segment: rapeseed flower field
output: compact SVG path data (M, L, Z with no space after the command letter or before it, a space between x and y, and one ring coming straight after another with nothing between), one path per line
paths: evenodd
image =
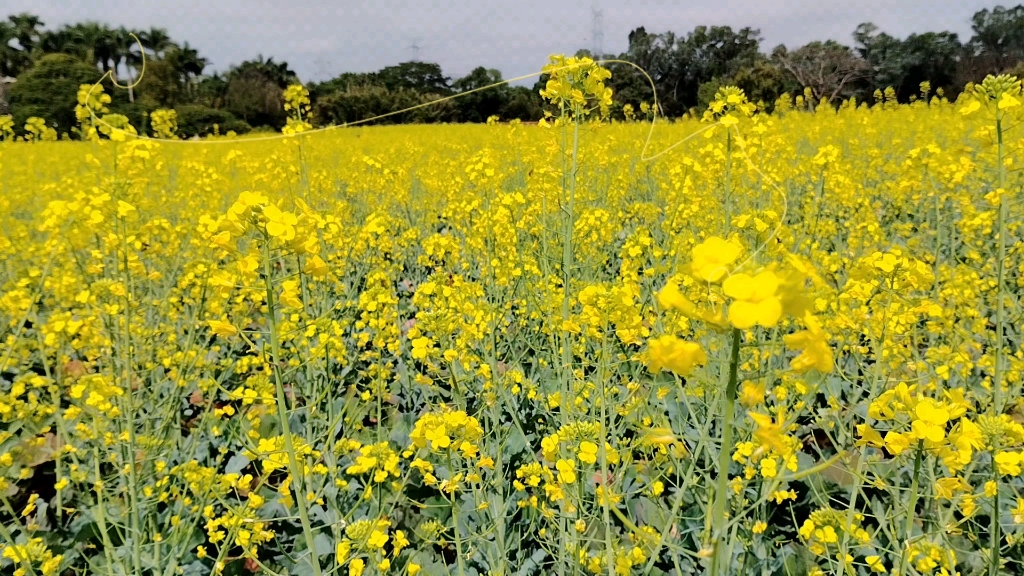
M831 105L785 96L769 112L734 88L723 88L703 117L670 122L608 122L607 70L589 60L553 58L544 95L555 112L539 126L512 124L374 127L311 131L302 87L286 92L290 118L284 136L175 141L173 112L153 113L154 138L137 137L126 119L104 114L104 96L84 85L78 109L82 141L59 141L38 121L29 142L0 142L0 572L15 574L565 575L754 574L1014 574L1024 572L1024 422L1021 294L1024 278L1021 186L1023 94L1012 76L990 77L953 102L928 92L907 105L879 93L875 102Z

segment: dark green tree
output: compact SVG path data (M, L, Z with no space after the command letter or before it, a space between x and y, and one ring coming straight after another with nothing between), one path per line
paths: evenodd
M187 138L197 136L203 136L216 133L225 134L229 131L233 131L240 135L251 130L251 126L245 122L237 118L229 112L201 105L187 104L175 108L177 115L179 134Z
M16 77L24 70L31 66L31 59L36 50L40 40L43 23L38 17L27 13L8 16L7 21L0 21L0 76Z
M501 113L506 106L511 95L508 84L503 84L498 86L464 95L453 101L458 110L459 120L463 122L483 122L493 115L501 116ZM497 70L477 67L466 76L455 81L452 86L457 93L461 93L479 89L502 81L501 73Z
M211 75L201 77L195 84L193 100L197 103L210 107L217 108L223 107L227 90L227 80L220 73L215 73Z
M86 22L72 26L74 36L84 49L86 62L94 63L105 72L115 65L119 57L119 48L116 33L106 25L96 22Z
M434 94L445 96L452 94L450 78L444 76L440 65L433 63L413 61L386 67L375 74L375 83L382 85L389 90L395 91L403 89L410 90L423 94Z
M521 86L510 87L508 97L498 115L504 120L518 119L524 121L538 121L543 115L542 101L538 92L529 88Z
M194 99L196 95L198 82L208 64L208 60L200 56L198 51L186 42L181 46L171 45L165 51L165 58L176 72L183 87L187 99Z
M139 38L148 54L154 58L159 59L164 58L168 50L177 48L177 44L171 38L166 29L161 28L151 27L151 29L137 32Z
M32 54L40 41L41 33L41 29L45 24L38 16L28 13L21 13L21 14L9 16L8 19L14 30L14 36L18 43L20 50L27 54Z
M664 36L648 33L643 26L630 32L628 50L617 59L629 61L644 69L655 78L656 85L663 85L665 65L665 59L669 49L663 44ZM629 103L636 107L641 102L652 102L653 93L649 83L638 70L625 64L612 63L607 66L613 75L605 84L613 89L613 98L618 105ZM543 82L539 82L535 89L543 89Z
M992 73L1007 69L1024 60L1024 5L1018 5L1011 8L997 6L990 10L985 8L972 16L972 30L974 34L968 44L971 56L975 59L975 65L985 67Z
M861 81L861 98L867 98L877 89L883 89L890 86L895 89L900 100L904 102L919 92L921 83L928 80L933 89L942 88L951 96L963 88L956 83L958 67L964 54L964 48L957 35L951 32L932 32L913 34L902 40L881 32L872 23L863 23L854 31L855 49L868 66L865 77Z
M87 52L82 38L77 29L68 26L64 26L56 30L49 30L42 33L39 44L40 51L47 54L60 53L73 55L83 60L86 59Z
M39 58L33 67L22 74L10 89L9 102L17 126L22 126L27 118L34 116L43 118L59 132L70 132L77 123L74 111L77 101L77 95L80 85L95 83L101 75L96 68L71 55L63 54L48 54ZM119 93L112 93L116 103L123 105ZM104 87L110 94L110 85Z
M275 62L272 57L264 59L261 54L254 60L246 61L233 68L227 73L223 104L225 109L253 126L268 126L279 128L284 125L286 118L283 107L283 90L290 84L298 82L296 74L291 70L286 62Z
M787 72L763 55L758 61L749 66L741 68L731 75L721 79L717 78L700 86L698 107L702 109L714 100L715 94L721 86L733 85L742 89L750 101L763 104L770 111L779 97L786 93L791 93L803 88Z
M245 61L238 65L231 68L227 75L228 81L238 78L259 77L268 81L283 89L293 83L298 82L298 78L295 72L291 70L287 62L275 62L273 57L265 58L259 54L256 59Z
M16 77L24 68L29 61L28 55L18 47L13 45L17 38L15 28L7 22L0 21L0 77Z
M141 94L140 101L145 102L146 109L167 108L172 108L179 104L187 101L185 90L185 85L179 72L168 59L147 60L144 76L140 80L138 90Z
M673 113L681 113L681 106L687 108L697 104L697 91L700 85L717 77L729 77L741 68L751 66L761 58L760 47L761 38L759 30L746 27L735 32L730 26L700 26L677 43L676 54L672 61L673 66L671 75L674 80L670 93L677 103L673 108Z
M764 56L759 52L761 40L760 31L752 28L734 29L728 26L699 26L683 37L670 32L659 34L648 33L645 28L637 28L630 33L628 50L619 58L632 62L645 70L651 77L657 89L659 104L666 115L677 116L699 103L699 89L702 84L729 77L743 68L752 66ZM638 71L629 66L612 64L610 68L613 74L610 86L618 94L617 101L636 105L640 102L651 102L654 96L649 83Z
M318 99L313 105L313 119L319 125L337 125L363 121L377 116L388 115L366 124L424 123L451 122L458 120L459 112L454 101L441 102L414 110L399 113L399 111L435 101L440 97L435 94L424 94L408 89L391 90L379 85L355 86L346 90L333 92Z

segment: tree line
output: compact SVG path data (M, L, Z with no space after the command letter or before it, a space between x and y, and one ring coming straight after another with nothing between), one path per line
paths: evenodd
M963 87L991 73L1024 71L1024 5L980 10L971 19L972 36L963 42L955 32L923 32L898 39L868 22L856 27L849 45L834 40L816 41L791 49L783 44L766 53L759 29L701 25L684 35L673 32L652 33L641 27L629 32L627 50L621 54L594 54L582 49L577 55L631 61L647 71L656 85L661 114L675 118L706 105L721 85L739 85L751 99L770 107L781 95L808 89L816 100L835 101L852 97L867 101L886 87L902 102L918 97L925 81L928 88L954 98ZM0 21L0 114L10 113L19 127L30 117L43 117L59 132L68 132L76 123L73 110L79 85L94 83L102 72L110 72L114 81L135 86L128 90L104 86L113 99L110 108L145 130L148 113L158 109L175 108L182 136L230 130L279 129L284 125L283 92L288 85L301 81L287 63L260 55L219 73L206 73L210 62L186 42L178 43L162 27L135 31L94 22L70 24L49 30L38 16L24 13ZM437 63L409 61L368 73L344 73L327 81L307 83L312 103L311 119L315 125L345 124L439 100L503 81L499 70L478 67L462 78L447 77ZM542 76L532 88L505 85L381 119L376 123L425 122L485 122L488 118L538 120L545 110L538 92L547 79ZM623 117L655 98L649 82L631 66L612 63L609 85L614 91L613 116ZM131 34L141 41L147 62L141 81L143 54Z

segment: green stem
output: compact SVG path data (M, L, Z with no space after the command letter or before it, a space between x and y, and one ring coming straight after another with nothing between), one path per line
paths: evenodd
M568 201L564 207L565 213L563 233L563 253L562 261L563 290L562 317L564 323L570 319L572 269L574 256L572 239L574 226L574 205L578 164L579 120L578 112L574 117L574 123L571 176L569 182ZM567 330L563 329L562 355L563 373L563 393L561 411L564 415L562 419L568 418L568 413L571 409L573 374L572 362L573 344L572 333Z
M599 441L603 443L609 439L607 420L607 406L608 396L606 388L607 380L607 356L609 352L607 344L607 333L602 337L602 343L598 379L601 385L600 404L600 416L601 414ZM605 541L605 548L608 576L615 576L615 562L610 515L610 497L602 498L602 517L604 525ZM600 458L600 469L602 485L610 492L611 487L606 448L600 444L598 451Z
M990 526L991 542L989 572L989 576L998 576L1000 565L1000 547L1001 537L1000 532L1001 526L999 521L1000 511L998 483L996 492L993 498L993 508L990 519ZM994 472L995 481L998 482L998 474Z
M459 525L459 512L457 502L457 498L454 489L451 494L451 503L453 524L457 557L457 561L459 576L465 576L466 572L464 555L462 547L462 542L461 531ZM450 455L448 456L448 468L450 474L454 474L454 469Z
M941 242L941 213L940 209L941 199L941 192L933 189L934 201L935 242L934 251L933 275L935 279L935 283L933 295L937 298L940 291L940 266Z
M102 476L101 477L100 464L101 460L98 446L94 446L94 470L96 481L94 485L97 499L95 510L96 521L101 533L108 574L113 574L114 561L113 556L114 547L110 539L108 527L106 522L105 505L103 497Z
M732 432L737 392L740 337L740 330L733 328L729 366L728 382L726 387L723 414L722 444L719 453L718 475L713 512L712 523L715 542L712 569L712 575L727 574L729 569L729 559L724 557L727 537L726 506L728 499L728 473L731 463L732 441Z
M304 146L304 142L300 139L298 143L298 150L300 174L300 185L302 189L304 199L308 205L310 201L310 190L307 165L305 161ZM298 116L301 122L301 115Z
M993 390L993 416L1002 413L1003 344L1005 317L1003 289L1005 278L1004 264L1006 256L1006 203L1000 195L998 214L998 231L997 284L996 288L997 302L996 336ZM1003 131L1001 119L997 119L998 156L999 168L999 185L1001 189L1005 189L1006 183L1006 173L1004 163Z
M16 544L12 536L7 527L0 523L0 536L2 536L7 546L12 550L16 550ZM14 556L21 556L18 559L22 564L26 572L31 576L35 576L35 572L32 566L31 560L27 554L23 555L15 552ZM13 521L18 517L6 498L2 499ZM26 531L26 540L28 539Z
M1006 203L1001 194L999 199L998 220L997 284L996 289L997 306L996 315L996 332L994 378L992 383L993 397L991 410L993 417L1002 413L1003 359L1003 347L1005 316L1003 288L1005 277L1004 264L1006 256ZM998 488L999 476L995 464L993 451L993 479L998 485L993 501L993 509L990 521L991 544L989 572L990 576L996 576L999 570L1000 560L1000 546L999 499ZM1005 190L1006 182L1002 121L1001 117L997 117L996 125L998 148L997 158L1000 189Z
M293 491L310 557L310 562L315 576L321 576L321 569L315 545L315 538L309 518L305 496L303 471L298 463L292 439L284 390L279 367L280 352L278 339L276 313L270 259L269 238L264 238L263 248L264 256L263 261L270 336L271 341L272 365L276 388L278 418L281 423L285 449L288 456L289 466L294 485Z
M731 229L732 215L732 208L731 171L732 165L731 152L732 144L731 131L727 129L726 164L725 199L725 229L727 233Z
M915 454L914 469L911 487L910 488L910 500L906 515L905 530L905 540L901 557L900 568L898 574L904 574L905 566L909 558L910 542L913 535L913 524L915 517L918 496L920 472L924 450L923 441L919 441Z
M128 267L127 222L121 217L122 259L125 286L124 311L124 337L122 366L124 385L126 389L128 446L127 463L129 467L129 497L131 505L132 541L132 555L133 567L136 574L142 574L142 545L143 537L140 510L141 506L138 491L139 480L136 465L136 447L137 443L135 426L136 394L133 390L131 364L132 364L131 303L132 288L131 275Z
M877 397L879 387L882 381L884 368L882 361L886 344L888 313L892 299L892 292L888 292L885 305L882 311L881 331L878 340L877 339L875 371L867 398L872 399ZM862 487L860 482L854 482L851 490L850 503L847 511L846 524L851 526L857 509L857 504ZM849 533L844 530L841 534L839 546L840 550L839 559L841 573L849 570L846 560L849 538ZM857 459L853 475L856 480L861 479L865 464L867 447L865 445L856 455Z

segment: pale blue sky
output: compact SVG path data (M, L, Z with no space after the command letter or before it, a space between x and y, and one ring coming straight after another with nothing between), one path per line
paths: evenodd
M187 41L211 60L213 72L261 53L288 62L304 81L317 80L345 71L369 71L417 57L416 43L420 60L440 62L447 76L459 77L477 65L498 68L506 78L531 73L544 64L548 54L592 47L593 7L603 12L603 48L615 54L626 49L628 32L639 25L651 32L675 31L683 34L699 24L724 24L760 28L765 41L762 48L766 51L781 43L794 46L816 39L833 38L849 44L856 24L870 20L888 33L901 36L914 32L949 30L959 33L964 41L970 36L970 16L979 10L997 5L990 0L860 0L852 3L829 0L636 0L454 0L378 1L374 2L298 0L174 0L166 3L149 0L3 0L0 11L8 13L27 11L40 15L48 27L89 19L136 28L165 27L177 41Z

